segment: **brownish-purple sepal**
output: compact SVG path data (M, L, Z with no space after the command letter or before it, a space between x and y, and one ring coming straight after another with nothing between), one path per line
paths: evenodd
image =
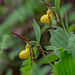
M22 34L14 32L10 32L13 34L17 36L23 40L27 43L29 43L29 41L27 37L26 37Z

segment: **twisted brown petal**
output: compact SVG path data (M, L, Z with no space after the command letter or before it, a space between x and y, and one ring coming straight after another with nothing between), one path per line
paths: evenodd
M52 22L49 15L51 14L49 12L48 17L50 22L51 28L52 32L53 31L53 27Z
M50 8L51 6L49 3L44 0L42 0L47 7Z
M23 34L22 34L14 32L10 32L13 34L17 36L23 40L27 43L29 43L28 37L27 39Z
M33 54L33 58L34 62L38 63L37 62L35 58L34 50L32 49Z
M31 61L31 65L32 67L32 63L33 59L32 58L33 56L31 48L29 46L30 53Z

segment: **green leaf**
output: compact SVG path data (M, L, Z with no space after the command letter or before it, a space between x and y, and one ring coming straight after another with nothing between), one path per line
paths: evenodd
M62 52L64 49L65 48L59 48L58 51Z
M60 0L55 0L55 7L57 12L59 12L60 2Z
M40 28L36 21L34 19L33 26L34 30L37 42L39 45L40 41L41 33Z
M30 41L30 43L38 43L35 41Z
M73 31L75 28L74 24L70 26L68 30L69 35L72 31L73 33Z
M55 63L55 66L57 70L56 72L58 72L54 75L75 75L75 63L73 59L72 54L67 52L68 51L64 51L61 53L61 57L59 62Z
M50 53L46 56L50 62L54 62L56 60L60 58L58 56L54 54L54 52L53 52L51 53ZM39 61L41 64L47 64L48 62L46 59L45 60L43 56Z
M45 46L46 50L55 50L59 48L52 46Z
M52 46L59 48L65 48L66 49L68 45L68 39L66 38L68 38L65 32L62 28L60 28L53 31L54 32L50 31L51 35L51 37L50 42Z
M75 61L75 34L72 33L70 38L69 39L68 49L69 49L73 56L73 57Z
M59 28L53 31L54 32L50 31L51 35L51 37L50 42L53 47L56 47L56 49L53 49L55 53L59 56L60 56L60 54L61 50L60 52L56 50L60 49L63 50L60 48L67 49L68 43L68 38L64 30L65 29Z

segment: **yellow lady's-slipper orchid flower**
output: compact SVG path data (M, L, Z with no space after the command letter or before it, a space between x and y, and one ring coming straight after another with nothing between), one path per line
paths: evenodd
M26 58L30 57L30 51L28 46L26 44L26 48L25 46L26 50L21 51L19 55L20 58L23 59L28 59Z
M48 13L49 15L49 11L48 9L46 13L48 14L43 15L40 20L42 23L49 23L50 21L51 20L52 22L53 18L53 14L51 10L51 12L49 16L50 16L50 20L49 21Z

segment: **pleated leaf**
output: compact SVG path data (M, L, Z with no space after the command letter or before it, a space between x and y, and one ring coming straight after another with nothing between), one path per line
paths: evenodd
M75 68L75 62L74 62L72 54L67 52L68 51L63 51L60 55L61 58L59 62L55 63L55 68L56 66L57 71L55 75L75 75L75 70L74 72Z
M68 38L64 30L60 28L55 30L53 31L54 32L50 31L51 33L51 37L50 42L52 46L59 48L65 48L66 49L68 45Z
M51 37L50 42L53 48L54 47L55 48L56 46L56 51L54 48L56 54L59 56L61 56L58 54L60 54L57 50L59 49L63 50L61 48L67 49L68 43L68 38L65 32L62 28L59 28L53 31L54 32L50 31L51 35Z
M75 34L72 33L70 38L69 39L69 43L68 48L72 54L75 61Z

